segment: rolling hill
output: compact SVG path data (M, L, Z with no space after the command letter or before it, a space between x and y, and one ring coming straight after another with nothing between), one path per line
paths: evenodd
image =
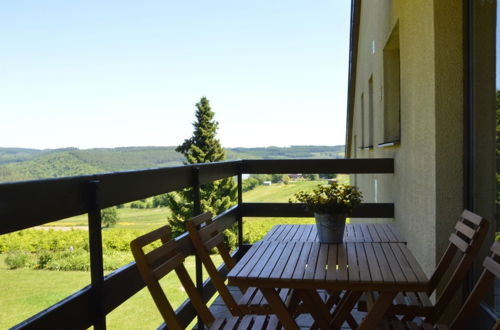
M71 148L42 150L36 149L8 148L0 148L0 182L8 182L80 175L138 169L153 168L181 165L184 160L184 156L176 152L173 146L166 147L134 147L83 149ZM247 159L339 158L343 158L344 152L344 145L336 146L301 146L279 147L243 148L226 148L228 160Z

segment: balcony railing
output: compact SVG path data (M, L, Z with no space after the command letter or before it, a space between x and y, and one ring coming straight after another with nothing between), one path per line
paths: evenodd
M104 277L103 268L100 209L186 188L193 188L195 213L200 213L199 189L201 185L217 180L236 176L238 183L238 204L215 217L221 231L237 222L239 228L237 256L241 257L246 249L242 241L242 217L312 217L312 213L306 211L302 205L285 203L242 203L242 174L327 173L361 174L372 173L394 173L393 159L316 159L296 160L244 160L125 172L23 182L0 184L0 235L83 214L88 214L89 242L91 269L91 284L45 310L18 324L15 328L30 329L49 328L69 326L83 329L93 326L97 329L106 329L106 315L131 297L145 286L133 262ZM390 203L365 203L354 210L352 218L392 218L394 214L394 205ZM196 262L197 285L201 288L205 303L216 293L210 279L201 283L201 264ZM188 298L179 308L180 316L186 326L197 316ZM186 253L195 254L187 233L176 238L181 249ZM220 272L228 272L223 264Z

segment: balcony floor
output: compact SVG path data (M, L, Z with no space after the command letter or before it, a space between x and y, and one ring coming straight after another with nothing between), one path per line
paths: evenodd
M231 316L230 315L229 311L219 295L215 300L210 307L211 312L214 314L215 318L219 318ZM297 322L301 329L310 329L313 322L312 317L308 314L303 314L297 318ZM237 301L241 297L241 293L239 289L233 286L229 286L231 292ZM360 323L365 313L358 312L356 309L352 313L357 322ZM341 329L350 329L346 322Z

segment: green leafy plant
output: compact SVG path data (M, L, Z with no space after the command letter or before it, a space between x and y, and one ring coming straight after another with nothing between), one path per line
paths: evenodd
M362 194L356 186L346 185L335 182L332 182L327 185L318 185L317 188L310 192L301 191L295 194L294 197L289 200L290 203L297 202L303 202L309 210L316 213L327 214L344 214L351 215L353 208L361 204L363 198Z

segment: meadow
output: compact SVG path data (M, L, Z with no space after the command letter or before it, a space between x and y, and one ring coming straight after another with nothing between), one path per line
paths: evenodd
M4 264L5 255L0 254L0 300L2 307L0 311L0 328L8 328L59 301L90 283L90 273L86 271L57 271L25 269L10 269ZM143 289L107 316L108 329L139 329L156 328L162 321L160 316L147 290ZM105 229L111 231L129 229L139 232L146 232L167 223L169 212L168 208L144 209L133 209L126 207L117 210L120 220L115 228ZM286 202L295 193L301 190L311 190L319 183L326 183L322 181L293 181L286 184L274 184L270 186L259 186L252 190L244 193L243 198L244 202ZM243 228L246 239L251 242L259 240L274 224L297 223L314 223L313 218L245 218ZM186 297L180 284L173 273L163 279L162 284L168 290L169 298L177 307ZM80 228L84 229L87 224L87 216L79 216L44 225L44 229L51 228L61 229L68 228ZM188 257L185 262L190 273L194 275L194 257ZM348 182L348 176L339 176L339 182ZM218 264L221 259L216 259Z

